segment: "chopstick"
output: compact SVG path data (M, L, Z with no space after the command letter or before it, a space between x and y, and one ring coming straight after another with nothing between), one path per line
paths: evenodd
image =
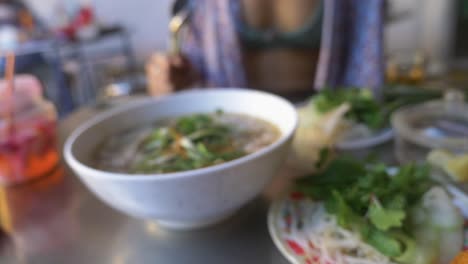
M6 55L6 61L5 78L7 86L6 87L6 95L7 109L6 122L8 130L8 134L11 138L14 134L15 127L14 124L14 86L15 64L15 56L14 52L8 52Z

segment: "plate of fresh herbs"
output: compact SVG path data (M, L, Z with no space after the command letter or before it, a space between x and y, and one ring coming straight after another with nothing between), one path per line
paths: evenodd
M347 109L346 113L342 116L340 134L336 143L337 148L345 150L371 147L382 143L391 139L393 135L389 120L392 112L402 104L398 101L390 102L382 102L376 99L370 90L366 89L350 88L336 90L326 89L318 93L309 100L308 104L302 107L301 112L305 122L315 122L312 120L320 120L320 117L328 114L338 108L346 105Z
M452 202L452 198L446 190L431 179L429 166L411 164L400 167L390 167L380 163L370 164L347 158L337 158L321 171L298 180L293 191L282 199L278 200L271 205L268 218L269 231L276 245L287 259L293 263L348 264L358 263L375 264L395 263L406 264L421 264L448 263L463 247L464 219L457 207Z

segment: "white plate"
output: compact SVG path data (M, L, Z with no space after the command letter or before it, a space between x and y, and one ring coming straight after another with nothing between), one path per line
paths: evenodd
M302 254L309 245L307 241L304 241L304 237L301 233L301 223L305 220L300 217L306 214L305 209L312 203L311 201L297 193L293 193L282 199L276 201L270 206L268 214L268 227L270 235L276 246L287 260L291 263L296 264L311 264L315 263L312 257L306 256ZM455 197L454 202L456 205L462 209L468 208L467 200L463 201L460 197ZM465 229L465 249L468 249L468 217L467 212L464 212L466 220Z
M281 221L281 212L280 212L288 201L286 200L280 200L275 202L270 206L268 214L268 227L270 235L275 245L280 251L285 258L291 263L298 264L306 263L306 259L301 255L296 253L288 243L288 239L284 230L280 227Z
M394 134L392 128L389 128L382 130L369 137L359 139L351 141L338 142L336 145L338 150L346 150L344 151L351 150L369 148L385 143L392 139Z

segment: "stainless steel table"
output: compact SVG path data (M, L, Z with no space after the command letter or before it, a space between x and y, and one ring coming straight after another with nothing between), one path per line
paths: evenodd
M201 230L186 232L164 230L154 222L130 218L110 208L97 199L70 173L64 168L60 168L52 175L22 186L12 188L0 189L0 218L5 231L10 235L0 234L0 263L42 263L46 264L61 263L79 264L90 263L130 264L151 263L192 263L196 264L219 263L272 263L277 264L288 263L276 248L268 234L266 219L269 201L281 194L290 184L293 177L297 174L290 169L284 168L276 177L263 194L240 210L235 216L215 226ZM79 110L60 125L61 141L80 123L103 109L89 107Z
M233 217L218 225L198 231L180 232L161 229L156 223L130 218L110 208L96 198L70 173L65 169L59 169L55 174L28 184L12 188L0 189L0 217L8 235L0 235L0 263L109 263L113 264L134 263L262 263L288 263L275 247L269 236L266 223L266 215L269 201L288 185L287 175L283 173L275 181L262 195L244 207ZM73 114L60 125L61 141L79 124L102 109L87 107Z

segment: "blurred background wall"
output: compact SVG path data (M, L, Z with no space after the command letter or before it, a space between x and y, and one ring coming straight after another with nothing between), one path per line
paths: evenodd
M90 0L93 4L100 22L104 24L119 24L124 26L132 33L132 40L137 57L140 62L144 61L151 52L157 49L164 49L166 46L168 32L167 28L172 0ZM77 4L78 0L25 0L35 11L42 18L49 19L54 16L54 7L57 2L70 2L70 5Z
M389 55L397 54L401 57L411 58L416 53L422 53L430 59L429 72L437 73L443 71L447 60L453 55L454 43L454 37L457 9L463 1L449 0L388 0L388 19L385 34L386 54Z
M151 52L157 49L164 49L167 43L169 14L172 0L127 0L123 1L115 0L94 0L99 19L103 22L111 24L116 23L120 23L126 26L132 34L132 39L137 57L140 61L145 59Z

